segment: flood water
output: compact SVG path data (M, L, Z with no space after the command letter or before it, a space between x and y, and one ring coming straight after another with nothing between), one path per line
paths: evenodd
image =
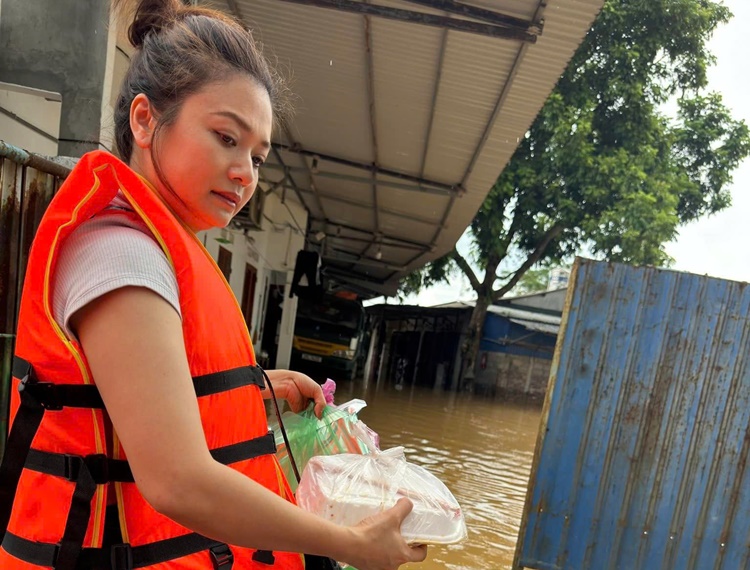
M425 563L403 566L412 570L505 570L512 566L541 415L541 405L512 403L503 400L416 387L397 390L389 384L364 386L361 380L337 382L336 403L342 403L353 398L362 398L369 404L358 417L380 435L382 449L403 445L408 460L427 469L444 482L456 497L464 512L469 536L463 543L447 546L431 546Z

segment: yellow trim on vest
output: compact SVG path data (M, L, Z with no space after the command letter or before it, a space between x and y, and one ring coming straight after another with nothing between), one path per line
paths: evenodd
M73 210L71 219L67 222L58 227L51 245L45 269L43 288L43 304L46 316L53 329L73 357L78 366L85 384L90 385L92 382L87 368L80 353L55 320L50 305L50 284L53 253L57 250L60 234L63 229L77 221L78 213L85 203L95 194L101 183L96 173L104 167L100 167L92 171L95 180L93 186L85 196L76 206ZM103 539L103 527L101 523L105 506L106 486L97 486L95 493L95 507L92 542L92 547L100 547ZM91 410L94 431L96 450L98 454L105 454L102 434L100 432L96 409Z
M125 516L124 499L122 486L123 482L115 482L114 485L118 510L119 525L123 543L130 543L129 533L127 526L127 521ZM113 459L122 459L120 452L121 445L120 445L118 436L113 428Z
M131 205L149 229L163 251L174 271L174 262L164 240L150 219L132 196L121 183L115 169L113 167L113 175L118 185L119 190L125 195ZM159 196L156 190L146 179L139 175L137 175L144 184L155 193L157 197ZM175 216L176 219L180 219Z

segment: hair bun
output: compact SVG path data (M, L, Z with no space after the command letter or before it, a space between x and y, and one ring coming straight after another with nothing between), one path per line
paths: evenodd
M153 32L158 32L165 28L177 18L179 12L182 7L179 0L137 0L134 17L131 25L129 29L129 39L134 47L141 47L144 43L146 36Z

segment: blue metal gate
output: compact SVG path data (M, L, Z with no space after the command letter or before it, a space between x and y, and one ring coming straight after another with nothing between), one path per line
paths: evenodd
M750 472L747 455L750 448L750 290L746 284L671 271L578 260L574 269L553 365L514 567L553 570L737 570L750 568Z

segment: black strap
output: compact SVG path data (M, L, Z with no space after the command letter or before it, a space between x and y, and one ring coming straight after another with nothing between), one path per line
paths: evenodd
M330 558L316 555L304 554L305 564L304 566L305 570L341 570L341 566L337 562Z
M212 457L218 462L227 465L265 455L276 454L276 449L275 438L273 432L269 431L266 435L243 442L210 450Z
M272 551L264 550L256 550L252 556L252 560L266 565L273 565L275 562L275 558Z
M215 394L221 392L249 385L255 385L263 389L265 386L261 369L257 366L245 366L237 368L201 376L193 377L193 383L197 397Z
M20 380L22 380L31 374L31 366L29 362L19 357L14 356L12 364L12 376Z
M76 570L80 554L82 550L87 528L91 513L91 502L95 494L97 485L83 458L78 458L78 474L69 512L54 568L58 570Z
M126 460L112 460L101 454L91 455L83 457L67 454L54 453L31 449L29 452L25 467L34 471L63 478L73 482L77 480L81 464L85 464L96 485L104 484L111 481L130 482L134 481L130 468Z
M21 473L34 437L45 413L45 409L34 397L32 393L22 389L33 376L33 372L27 362L19 363L14 358L13 369L13 375L22 380L19 385L20 395L20 406L7 440L3 458L0 468L0 536L6 531ZM19 369L24 363L28 365L23 369Z
M221 544L209 548L210 555L214 570L231 570L234 562L234 556L230 547L225 544Z
M45 409L58 410L66 407L104 409L104 404L99 393L98 388L94 385L65 384L46 382L38 382L34 378L20 385L18 390L28 390ZM244 366L229 370L193 377L193 383L197 397L211 395L254 384L264 390L265 386L262 370L257 366ZM13 362L12 371L13 376L21 380L25 378L33 378L33 369L29 362L15 355Z
M83 463L97 485L103 484L113 481L133 483L134 479L127 460L113 460L99 454L82 457L66 454L54 453L31 449L25 464L27 469L63 478L72 481L77 481L81 467ZM265 455L276 454L275 438L272 431L263 436L242 442L210 450L211 455L217 462L227 465Z
M217 553L220 561L226 562L221 555L226 553L224 544L195 533L185 535L135 547L125 544L117 545L107 548L82 548L75 570L132 570L169 561L206 550ZM56 544L31 541L8 532L1 545L4 550L19 559L31 564L58 569L61 547Z

